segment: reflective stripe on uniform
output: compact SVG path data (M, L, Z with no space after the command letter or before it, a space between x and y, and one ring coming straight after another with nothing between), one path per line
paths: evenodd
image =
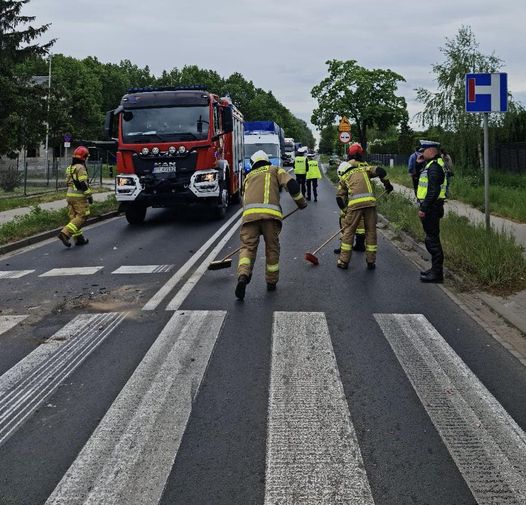
M348 207L361 203L368 202L376 202L376 198L374 196L370 196L368 197L358 198L354 200L350 201L349 200Z
M264 195L264 199L263 203L266 204L268 204L270 196L270 174L268 171L265 176L265 182Z
M360 228L356 229L356 234L365 234L365 229L363 228Z
M280 219L284 218L281 211L274 210L270 208L261 207L259 203L257 207L248 209L243 212L243 216L246 216L254 214L266 214L278 217Z
M376 245L366 245L366 251L371 252L377 252L378 248L378 246Z
M248 204L244 206L244 211L251 209L258 208L263 208L275 210L281 212L281 207L278 205L266 203L255 203L251 204Z
M266 267L266 271L269 272L278 272L279 270L279 264L267 264Z
M69 188L66 194L66 197L79 198L87 198L85 194L82 192L74 190L69 190Z
M351 251L352 249L352 245L347 243L342 242L341 245L341 251Z
M301 192L295 195L292 195L292 198L296 201L302 199L303 197L302 193Z
M79 230L77 226L71 222L67 224L66 227L72 234L74 234L78 233Z
M251 259L247 257L244 257L239 259L239 266L244 265L250 265L251 263Z

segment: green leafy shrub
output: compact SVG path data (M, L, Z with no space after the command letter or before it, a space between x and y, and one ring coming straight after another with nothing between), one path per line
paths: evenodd
M10 165L7 169L0 169L0 188L7 192L12 192L19 186L21 181L21 177L16 168Z

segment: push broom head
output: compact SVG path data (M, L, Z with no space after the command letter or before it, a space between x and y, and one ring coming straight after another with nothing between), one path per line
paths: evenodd
M309 252L306 252L305 255L305 260L311 263L316 266L319 265L319 261L317 257L313 254Z
M208 267L208 270L216 270L225 269L231 267L232 261L231 257L229 259L211 262Z

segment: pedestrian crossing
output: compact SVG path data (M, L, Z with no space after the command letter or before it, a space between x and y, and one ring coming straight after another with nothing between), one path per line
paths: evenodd
M81 451L47 500L47 504L103 503L108 504L156 504L160 502L210 361L225 329L227 312L176 310L170 318ZM375 503L375 489L370 487L370 472L374 470L365 466L360 445L353 423L353 412L360 407L345 395L326 314L322 312L283 312L274 312L269 334L271 341L271 357L268 396L264 504L269 505L302 503L302 505L352 503L367 505ZM526 434L422 314L374 314L375 321L449 453L478 504L526 504ZM127 316L123 313L80 314L0 378L0 446L20 428L26 420L86 358ZM25 316L4 316L0 321L0 333L14 332Z
M171 271L175 265L167 264L162 265L122 265L110 273L117 275L149 274L166 273ZM87 266L82 267L72 267L54 268L42 273L37 277L52 277L75 276L86 276L93 275L104 270L103 266ZM36 272L36 270L0 270L0 280L5 279L19 279L28 275Z

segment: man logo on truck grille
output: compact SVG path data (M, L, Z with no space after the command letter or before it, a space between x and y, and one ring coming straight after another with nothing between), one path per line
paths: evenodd
M176 172L176 163L174 162L155 162L154 165L153 169L153 173L167 173Z

